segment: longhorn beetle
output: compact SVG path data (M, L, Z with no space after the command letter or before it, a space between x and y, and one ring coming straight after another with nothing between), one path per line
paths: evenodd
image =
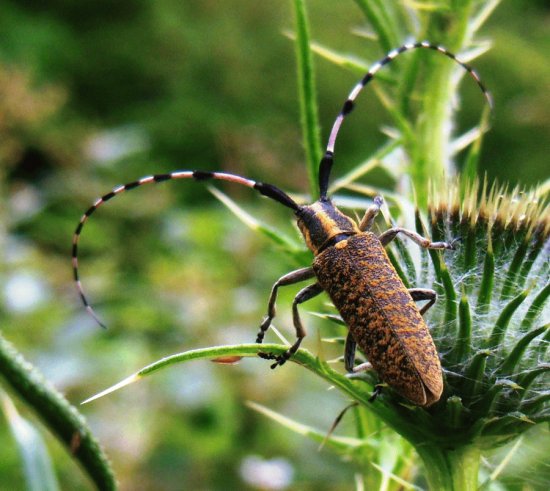
M327 196L330 173L333 164L335 143L341 124L351 111L360 92L374 77L378 70L404 52L417 48L433 49L458 63L473 77L491 108L491 97L474 69L443 47L425 41L405 44L389 53L372 67L351 91L332 127L324 156L320 162L319 173L320 198L312 205L300 205L276 186L228 173L186 170L148 176L115 188L97 200L82 216L73 236L72 257L74 277L79 294L88 312L104 327L87 300L79 278L77 252L79 239L84 225L92 214L107 201L122 193L146 184L178 179L193 179L197 181L216 180L228 181L248 187L294 211L298 226L308 247L314 254L314 265L285 274L273 286L269 299L267 313L261 325L255 342L261 343L275 316L275 306L278 288L312 279L313 283L299 291L292 304L293 321L297 339L283 355L260 353L263 358L275 360L271 368L284 364L298 349L306 333L300 318L298 306L324 291L328 293L349 329L345 345L344 363L347 371L354 372L356 346L362 350L381 380L415 405L427 407L440 400L443 389L442 369L434 343L422 316L436 301L436 292L430 289L415 288L407 289L391 264L384 247L399 234L403 234L423 248L454 250L454 242L432 242L413 231L398 227L390 228L378 236L369 231L383 203L382 197L377 196L359 223L343 214ZM414 302L420 300L428 301L420 310Z

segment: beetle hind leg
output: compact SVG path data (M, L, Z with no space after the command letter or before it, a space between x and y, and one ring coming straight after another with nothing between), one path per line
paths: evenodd
M382 392L385 385L383 384L377 384L375 387L371 396L368 400L371 403L373 403L379 396Z
M273 285L268 303L268 311L261 324L256 340L257 343L262 343L266 333L269 328L276 313L276 308L275 306L277 297L278 289L281 286L291 285L314 277L313 268L309 267L293 271L284 275Z

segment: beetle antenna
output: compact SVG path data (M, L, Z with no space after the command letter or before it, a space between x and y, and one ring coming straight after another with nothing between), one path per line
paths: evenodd
M356 98L362 90L374 77L380 68L389 63L402 53L418 48L430 49L438 52L448 57L464 68L473 78L482 92L491 110L493 109L493 103L491 95L486 88L477 72L468 64L461 61L454 54L443 47L426 41L421 42L407 43L398 48L391 51L383 58L374 64L360 81L354 86L332 126L325 153L321 161L319 169L319 178L320 200L326 200L331 169L333 164L335 144L342 123L346 116L353 110Z
M212 179L233 182L256 190L265 196L295 211L299 209L298 204L284 192L275 186L270 184L254 181L237 175L220 172L208 172L195 170L197 171L176 171L171 173L151 175L127 184L118 186L111 191L95 201L93 205L83 214L79 222L73 235L72 244L72 265L75 284L81 299L87 311L101 327L106 328L105 324L101 321L90 304L84 292L79 276L78 251L78 245L82 230L89 217L102 205L116 196L122 193L150 183L157 183L177 179L193 179L199 181L209 180Z

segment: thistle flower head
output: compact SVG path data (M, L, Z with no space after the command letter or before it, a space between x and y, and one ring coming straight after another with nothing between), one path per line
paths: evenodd
M548 386L550 364L547 355L550 332L548 320L550 224L548 205L534 192L521 191L517 188L511 192L494 184L489 191L486 185L476 181L461 192L458 183L432 191L429 208L429 232L434 240L459 236L462 244L455 253L443 255L429 251L431 265L428 279L440 294L439 306L433 310L428 320L441 356L446 376L446 389L434 417L446 419L447 423L481 445L505 442L536 424L550 419L549 393L544 388ZM417 227L424 229L423 221L417 212Z
M455 251L421 250L418 258L418 246L397 237L388 248L388 255L407 287L433 288L438 293L438 300L425 316L440 356L445 378L445 387L441 399L429 408L418 408L389 389L383 391L374 404L369 402L368 392L379 382L376 372L366 372L363 377L371 387L356 385L357 394L345 388L358 402L363 403L417 447L429 445L451 448L473 446L479 449L493 448L510 440L537 424L550 420L549 392L550 366L547 351L550 334L550 280L550 222L547 203L535 192L506 189L495 184L491 187L477 180L465 187L457 180L432 186L427 213L416 210L415 219L417 232L436 241L460 240ZM328 319L342 323L338 316L324 315Z

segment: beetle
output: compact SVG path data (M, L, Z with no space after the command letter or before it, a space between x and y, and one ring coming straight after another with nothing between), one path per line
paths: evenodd
M422 316L436 302L436 291L429 289L415 288L407 289L389 260L384 247L401 233L425 249L454 250L455 242L433 242L412 231L399 227L390 228L377 236L370 230L384 200L377 195L359 223L342 213L328 197L328 184L334 160L334 150L337 136L343 121L353 108L357 97L362 90L374 77L378 70L404 52L419 48L435 50L461 65L474 79L491 107L491 98L476 71L443 47L424 41L405 44L389 53L370 68L366 74L352 89L332 127L325 153L319 165L319 199L311 205L300 205L276 186L229 173L185 170L147 176L133 182L117 187L97 200L82 216L73 235L72 260L74 279L83 304L96 321L104 327L85 296L78 272L78 245L83 227L89 218L100 206L120 194L146 184L179 179L193 179L197 181L218 180L232 182L252 189L292 210L307 247L315 254L312 267L302 268L284 275L273 285L269 299L267 313L260 326L256 342L261 343L275 316L275 305L279 288L308 280L315 281L298 292L292 303L293 323L296 333L296 341L281 355L259 353L264 358L275 360L271 368L282 365L298 350L306 332L299 315L298 306L323 292L328 294L349 329L346 340L344 360L346 371L353 372L362 369L365 365L355 366L355 353L358 346L382 381L413 404L426 408L440 400L443 389L442 369L437 351L427 326ZM420 310L415 301L428 300Z

